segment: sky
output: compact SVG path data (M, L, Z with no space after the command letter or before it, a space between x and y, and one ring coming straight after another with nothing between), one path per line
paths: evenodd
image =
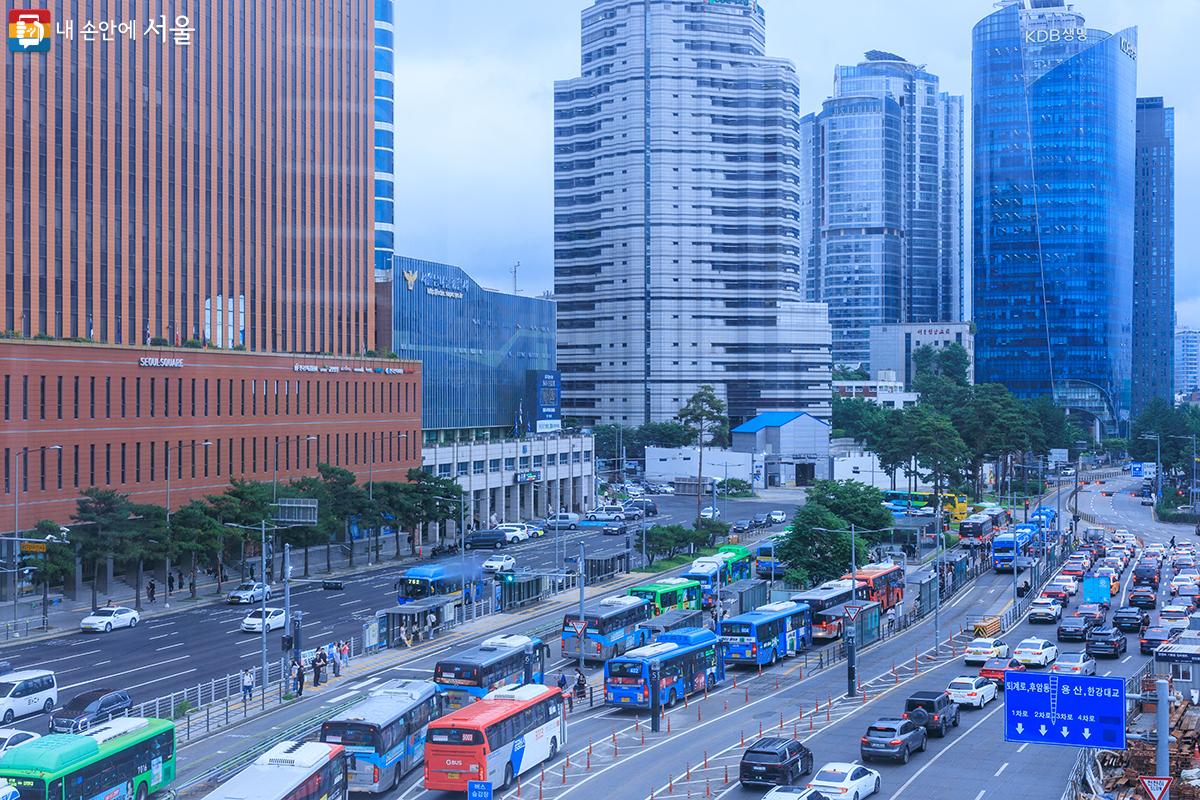
M523 294L539 294L553 287L553 82L580 75L580 14L593 3L576 0L455 0L446 3L396 0L397 253L459 265L485 286L513 291L513 266L517 263L517 286ZM965 206L970 211L970 39L972 26L994 9L989 0L759 0L767 15L767 55L790 59L798 69L802 112L816 111L831 91L834 65L858 63L866 50L879 49L898 54L940 76L942 90L967 96ZM1088 26L1112 32L1138 26L1138 96L1161 96L1176 109L1176 303L1178 324L1200 327L1200 243L1195 224L1200 205L1197 180L1200 176L1200 94L1194 71L1195 30L1200 26L1200 0L1078 0L1074 6L1086 16Z

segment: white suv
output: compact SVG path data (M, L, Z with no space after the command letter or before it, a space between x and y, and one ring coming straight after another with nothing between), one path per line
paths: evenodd
M507 543L512 544L522 542L527 540L531 537L525 525L521 523L504 523L499 525L495 528L504 532Z

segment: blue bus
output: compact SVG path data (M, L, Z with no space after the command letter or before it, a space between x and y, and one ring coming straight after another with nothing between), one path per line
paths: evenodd
M690 568L679 577L696 581L701 585L702 608L710 609L715 606L717 593L719 589L732 583L750 577L752 554L748 548L738 545L727 545L722 548L736 548L736 551L731 549L722 549L712 555L700 557L694 560Z
M385 793L395 787L403 776L423 762L426 734L429 722L443 716L442 702L433 683L425 681L393 681L388 688L377 691L322 724L320 734L320 741L342 745L349 754L348 787L351 792Z
M787 570L786 563L776 555L776 548L783 540L785 534L776 534L763 539L754 546L755 566L755 572L758 577L772 580L783 577Z
M807 603L781 601L760 606L749 612L721 620L718 625L725 660L729 663L762 665L775 663L777 659L794 655L811 646L812 640L812 619L811 608Z
M431 596L461 594L463 587L463 577L458 565L448 566L444 564L425 564L408 568L394 584L397 595L397 604L403 605L411 601ZM474 572L469 571L465 579L474 586L473 594L475 601L482 598L482 574L476 567Z
M583 642L583 656L585 660L603 661L644 645L649 641L649 633L640 625L654 616L654 608L648 599L629 595L604 598L585 605L583 620L581 621L578 609L565 613L561 633L561 657L575 659L580 656L580 641L578 630L584 627L582 622L586 621L586 631Z
M681 628L658 635L654 643L629 651L626 655L607 660L604 667L605 703L619 707L647 709L651 707L651 666L658 665L658 701L661 706L669 707L686 696L718 685L725 677L724 665L720 655L720 642L715 633L703 628Z
M438 661L434 669L434 682L438 690L444 697L448 709L455 710L481 699L489 692L501 686L542 682L550 650L540 638L507 634L490 637L477 646ZM526 681L526 656L528 652L531 674Z
M1014 526L1013 530L995 535L992 541L992 561L994 572L1008 572L1013 570L1014 548L1017 556L1025 556L1029 554L1035 534L1026 528Z

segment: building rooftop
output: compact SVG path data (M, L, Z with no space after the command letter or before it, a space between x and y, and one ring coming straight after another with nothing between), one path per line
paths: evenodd
M772 411L762 413L733 429L732 433L754 433L768 427L779 427L804 416L808 416L823 424L829 424L805 412Z

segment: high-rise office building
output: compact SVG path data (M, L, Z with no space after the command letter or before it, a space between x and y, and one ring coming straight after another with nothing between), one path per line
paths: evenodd
M581 76L555 84L555 291L558 302L558 363L563 376L564 415L587 421L632 424L671 418L700 384L712 384L726 400L734 424L769 409L804 411L829 418L830 335L824 306L805 302L799 241L799 87L792 63L765 55L765 15L755 0L698 3L691 0L598 0L582 14Z
M1175 390L1181 392L1192 392L1200 389L1200 330L1188 328L1181 328L1175 332L1174 351L1174 382Z
M1063 406L1089 415L1112 432L1129 416L1130 402L1135 189L1134 184L1137 36L1135 27L1113 34L1087 27L1083 16L1062 0L1002 0L999 9L979 22L973 30L973 318L976 323L977 382L1002 382L1021 398L1047 394Z
M374 254L375 280L379 282L391 280L395 250L394 231L395 179L394 154L395 150L394 101L394 9L392 0L374 0L374 183L375 243ZM388 324L383 320L379 327L384 327Z
M1160 398L1170 403L1174 397L1174 194L1174 108L1165 107L1161 96L1137 99L1136 134L1136 152L1132 361L1132 413L1135 417L1152 398Z
M81 15L52 38L48 52L8 53L0 62L0 85L6 86L6 122L0 129L6 160L5 202L10 212L0 224L6 255L0 275L1 328L27 336L76 337L120 345L143 345L154 340L250 350L358 354L373 340L371 146L372 20L364 5L249 3L231 24L220 3L203 0L164 25L161 34L85 38Z
M939 91L939 78L921 66L884 51L870 51L859 65L836 67L834 92L819 113L804 117L803 138L811 143L812 160L801 208L813 215L801 238L809 260L808 286L810 299L828 303L835 363L869 363L871 325L960 321L963 317L963 228L962 97Z

